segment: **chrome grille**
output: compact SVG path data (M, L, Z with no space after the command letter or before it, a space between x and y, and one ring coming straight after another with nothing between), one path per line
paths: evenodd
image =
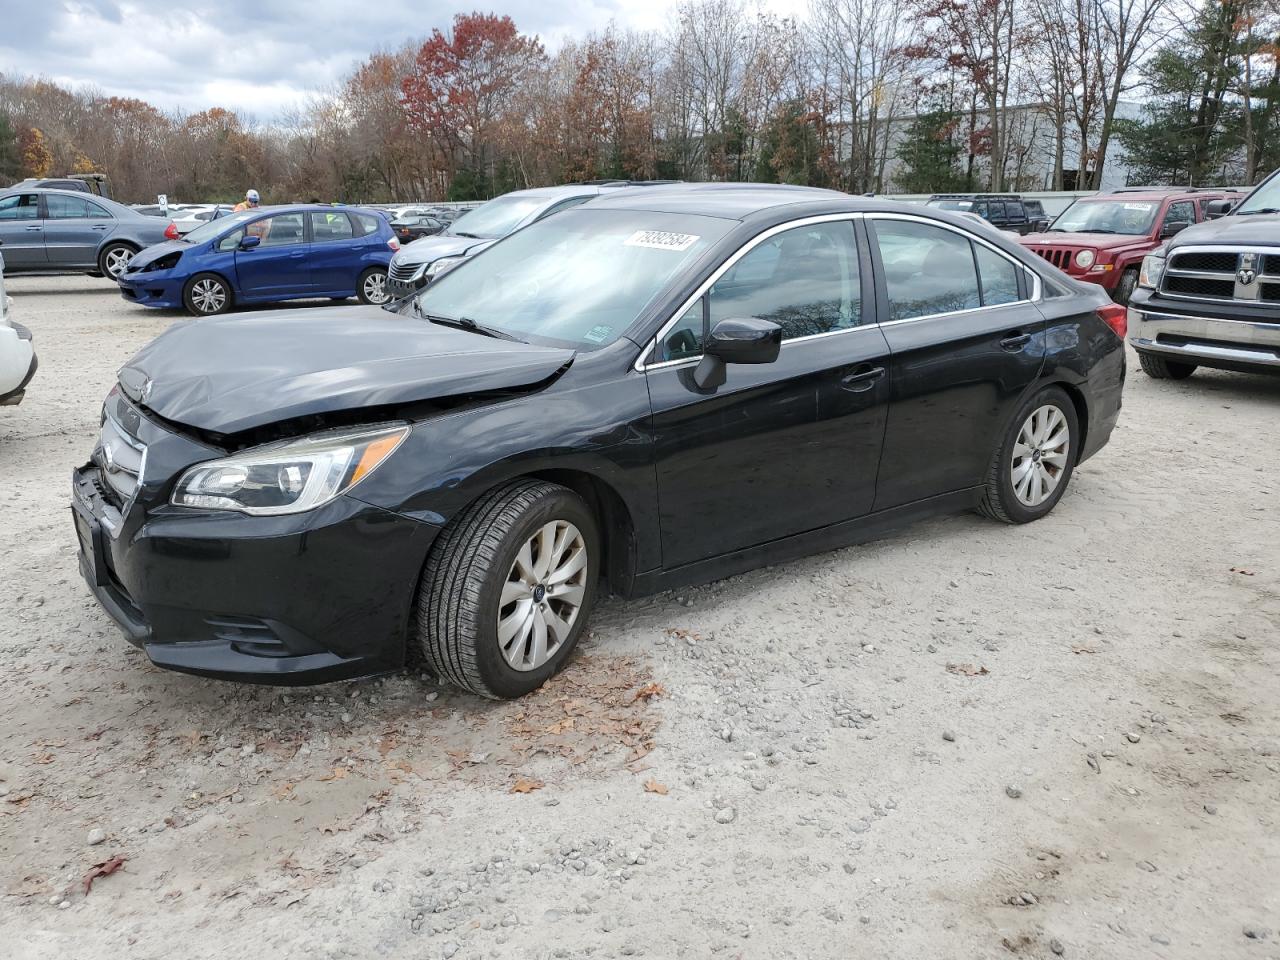
M1169 297L1239 303L1280 302L1280 253L1263 250L1207 248L1202 249L1175 250L1171 254L1161 282L1161 292Z
M398 263L394 260L390 263L389 270L389 277L391 280L403 283L408 283L413 277L416 272L421 268L421 264L415 263Z
M92 460L100 469L105 486L105 492L118 508L123 510L129 506L137 492L145 463L146 447L136 438L132 436L113 417L108 417L104 422L98 443L93 451Z

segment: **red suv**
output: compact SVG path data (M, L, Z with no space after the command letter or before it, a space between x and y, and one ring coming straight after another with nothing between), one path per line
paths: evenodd
M1053 221L1046 232L1030 234L1017 238L1023 245L1073 277L1102 285L1116 302L1126 304L1135 287L1144 256L1184 228L1207 219L1211 202L1219 200L1238 201L1244 193L1227 188L1126 188L1077 200Z

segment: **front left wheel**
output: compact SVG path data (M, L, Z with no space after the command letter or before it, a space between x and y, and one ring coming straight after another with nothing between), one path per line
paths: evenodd
M229 309L233 301L232 291L226 280L216 274L203 273L193 277L184 290L184 303L188 312L195 316L211 316L222 313Z
M430 670L470 692L493 699L513 699L535 690L565 665L583 632L593 604L599 569L599 531L594 515L579 495L560 485L530 479L513 482L490 491L450 523L433 546L423 571L417 604L416 646Z
M383 267L372 267L362 273L357 283L357 296L362 304L379 305L389 302L390 294L387 285L387 269Z

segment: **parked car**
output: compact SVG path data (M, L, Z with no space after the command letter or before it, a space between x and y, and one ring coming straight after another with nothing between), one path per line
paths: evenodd
M373 211L314 205L260 207L214 220L177 239L148 248L132 259L118 281L124 299L153 308L184 308L196 317L223 313L234 306L308 298L344 299L355 296L368 305L387 302L387 265L399 245L386 220Z
M231 215L234 211L234 206L226 204L195 206L183 209L174 214L174 224L179 235L184 235L204 224Z
M399 299L421 289L436 278L497 241L522 227L632 183L621 181L607 184L579 184L514 191L487 202L459 218L440 232L405 245L392 259L388 281L392 299Z
M1138 353L1144 372L1157 379L1186 379L1199 367L1280 374L1280 173L1277 169L1239 203L1225 198L1211 201L1215 219L1186 228L1145 257L1129 311L1129 341Z
M6 295L4 279L5 264L2 250L0 250L0 406L16 405L22 401L27 386L35 374L38 366L31 331L11 318L12 300Z
M1075 283L1004 236L941 211L823 190L775 185L691 184L616 192L517 231L394 308L283 312L174 325L125 364L106 402L101 439L72 481L82 572L102 605L158 666L209 676L269 683L311 683L398 669L412 655L465 689L494 698L530 692L565 664L589 620L598 589L631 596L708 580L857 541L925 515L973 508L1007 524L1038 520L1060 501L1076 466L1104 446L1118 417L1125 369L1124 311L1095 286Z
M1079 199L1054 220L1046 232L1029 234L1020 242L1074 278L1101 285L1117 303L1127 304L1138 281L1138 273L1145 255L1186 227L1204 220L1211 202L1236 196L1220 189L1155 188L1126 189Z
M1039 201L1034 201L1034 208L1016 194L973 194L935 194L926 202L927 206L954 212L968 212L978 215L1000 229L1020 234L1025 234L1041 228L1048 220L1044 218L1043 209Z
M81 191L25 188L0 192L0 241L3 245L10 274L82 271L114 279L122 273L127 262L138 250L164 240L172 225L168 220L143 215L128 207L105 198L89 196Z
M58 189L89 193L110 199L111 193L107 177L103 174L73 174L65 177L51 178L30 178L8 187L8 191L38 189Z
M435 216L420 212L411 211L391 221L391 227L402 244L406 244L425 236L431 236L439 233L447 227L448 222Z

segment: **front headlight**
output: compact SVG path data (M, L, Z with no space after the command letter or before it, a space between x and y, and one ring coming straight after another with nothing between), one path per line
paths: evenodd
M1156 289L1159 285L1166 262L1165 258L1154 254L1149 254L1144 257L1139 273L1138 286L1150 289Z
M200 464L187 470L179 480L170 499L174 505L204 509L229 510L254 515L278 515L305 512L325 504L355 486L387 459L409 433L409 425L397 425L356 431L328 432L257 447L227 458Z
M1093 265L1096 258L1094 250L1082 249L1075 255L1075 264L1081 268L1087 268Z
M466 257L446 257L435 260L426 269L425 276L428 281L432 281L446 273L466 260Z

